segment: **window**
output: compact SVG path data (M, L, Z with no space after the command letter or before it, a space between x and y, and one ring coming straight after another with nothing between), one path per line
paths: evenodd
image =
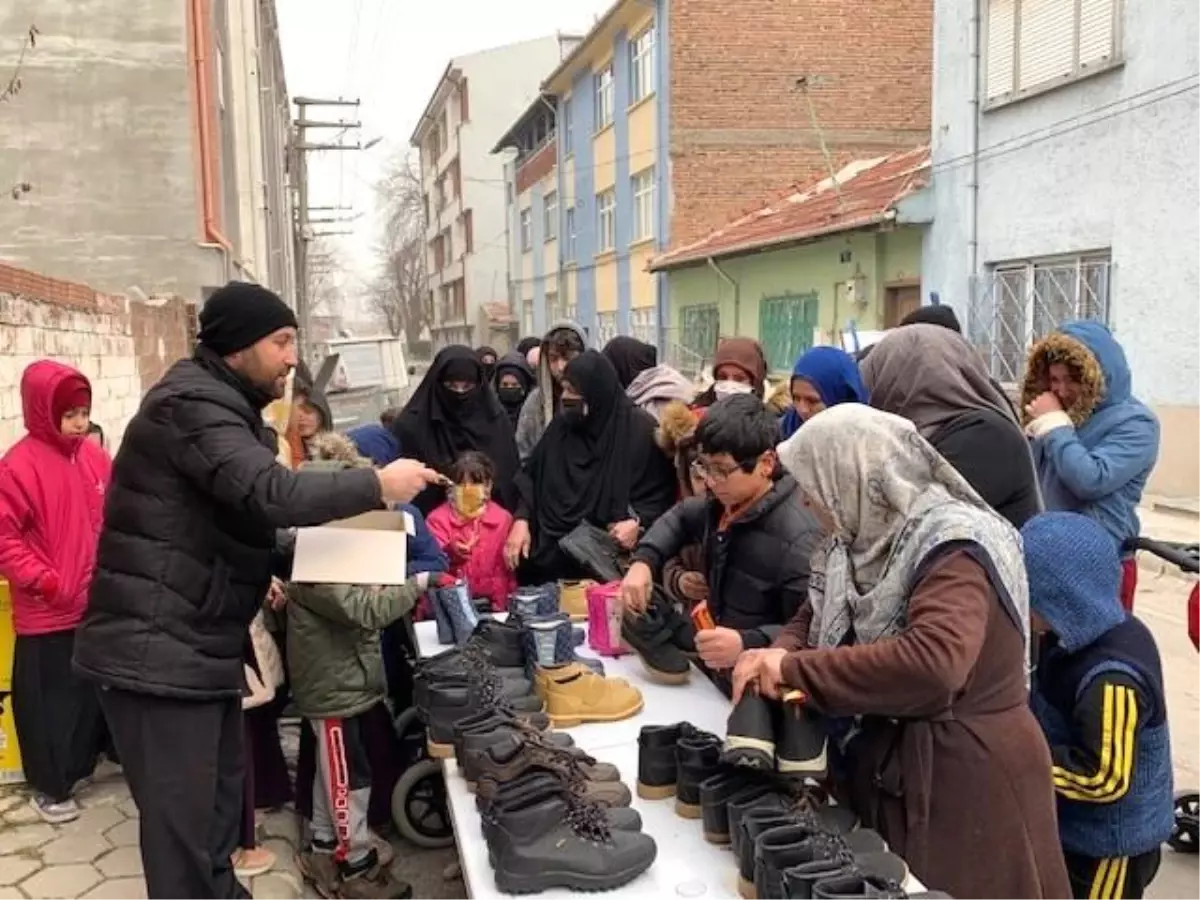
M760 302L760 334L770 371L789 371L799 356L812 347L814 332L818 322L819 296L814 290L806 293L763 298Z
M602 253L613 250L615 246L615 191L610 189L597 195L598 225L598 252Z
M1117 57L1117 22L1121 9L1121 0L989 0L987 14L985 101L992 102L1011 99L1036 90L1083 77L1112 63Z
M717 304L704 304L684 307L681 310L682 345L701 359L707 361L713 358L718 340L720 325L719 308Z
M636 103L653 93L655 81L654 75L655 53L655 28L651 26L635 38L631 45L630 74L630 85L631 103Z
M473 235L473 210L469 209L463 212L462 221L464 244L464 252L468 254L474 252Z
M460 122L469 122L470 117L469 112L469 103L468 80L465 76L459 83Z
M654 169L651 167L631 177L633 201L633 242L654 237L654 200L655 196Z
M225 73L224 54L222 48L217 45L214 62L217 99L221 110L226 109L225 82Z
M442 236L440 234L433 239L431 243L433 254L433 268L435 272L440 272L445 266L445 249Z
M564 249L564 260L574 261L576 257L576 234L575 211L574 207L567 207L565 211L565 229L566 245Z
M594 75L596 96L595 107L595 130L600 131L613 123L614 103L613 69L611 63Z
M532 248L532 209L527 207L520 211L520 244L522 252L529 252Z
M558 293L554 291L546 292L545 298L547 321L554 322L564 317L559 307Z
M534 317L533 300L528 298L523 300L522 307L522 334L530 335L534 333Z
M1029 346L1065 322L1074 319L1090 319L1107 323L1110 309L1111 265L1109 252L998 263L977 282L972 300L969 337L987 360L992 375L1001 382L1018 383L1022 377Z
M453 263L455 259L453 244L453 236L451 228L447 228L443 233L443 238L445 249L445 257L447 264Z
M596 319L596 335L597 345L602 347L612 339L618 335L617 316L617 312L602 312L597 314Z
M630 330L632 336L642 341L653 344L657 344L657 316L655 307L638 307L630 310Z
M563 153L564 157L572 155L574 148L573 119L573 106L572 99L568 97L562 102L562 112Z
M545 195L543 207L543 226L544 240L548 242L556 239L558 235L558 201L556 192L551 192Z

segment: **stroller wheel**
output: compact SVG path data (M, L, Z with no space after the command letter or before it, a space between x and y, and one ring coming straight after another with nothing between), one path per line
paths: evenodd
M424 727L418 717L416 707L410 707L400 712L393 721L394 729L400 745L402 755L405 765L411 765L424 758L426 744Z
M431 849L445 848L453 844L454 836L449 814L444 777L439 761L423 758L408 768L398 780L392 794L392 815L394 824L402 836L416 846Z
M1200 851L1200 834L1198 834L1198 812L1200 812L1200 795L1195 792L1184 792L1176 795L1175 802L1175 828L1167 843L1175 852L1195 854Z

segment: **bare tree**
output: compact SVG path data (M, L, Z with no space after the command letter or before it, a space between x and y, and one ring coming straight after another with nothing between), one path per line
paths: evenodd
M21 73L27 52L36 47L36 39L39 33L36 25L31 24L24 35L15 65L9 79L0 90L0 104L8 103L20 92L23 86L23 82ZM14 200L18 200L24 195L33 190L33 185L26 181L17 181L7 191Z
M379 275L369 294L370 303L389 333L406 338L410 347L420 340L421 334L433 317L427 298L425 261L425 204L417 160L411 152L396 155L376 188L381 207L385 214L382 242L378 250L381 265Z

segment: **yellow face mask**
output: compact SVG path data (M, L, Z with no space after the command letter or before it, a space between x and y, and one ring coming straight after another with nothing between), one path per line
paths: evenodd
M475 519L482 515L489 500L489 492L487 486L480 484L464 484L453 486L450 491L450 499L453 507L460 516L467 519Z

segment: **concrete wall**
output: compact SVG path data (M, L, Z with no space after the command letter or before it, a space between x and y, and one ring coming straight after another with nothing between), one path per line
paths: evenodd
M31 362L48 357L77 367L91 380L93 392L92 418L103 427L111 450L115 450L128 421L139 406L143 394L172 363L188 354L194 331L194 307L175 297L146 305L123 297L98 293L86 286L47 277L0 263L0 454L24 433L19 385L21 374Z
M1062 87L981 113L979 122L978 269L1000 262L1108 249L1113 263L1110 322L1133 367L1135 392L1158 411L1163 423L1163 451L1150 490L1154 493L1195 497L1198 493L1200 357L1196 300L1200 285L1200 228L1197 220L1200 192L1196 162L1200 149L1196 78L1200 68L1200 6L1192 0L1126 0L1122 5L1123 66ZM923 286L966 318L970 305L972 61L969 39L972 3L935 0L933 161L935 214L923 265Z
M224 271L220 255L198 246L200 213L193 131L194 110L189 85L186 3L151 0L81 5L73 0L8 0L0 6L0 71L10 72L15 65L23 32L34 22L41 32L35 48L27 53L22 69L23 90L0 110L0 170L7 180L31 182L34 190L17 202L0 202L0 259L58 276L87 282L109 292L122 292L135 284L147 294L174 293L198 300L200 285L222 283Z

